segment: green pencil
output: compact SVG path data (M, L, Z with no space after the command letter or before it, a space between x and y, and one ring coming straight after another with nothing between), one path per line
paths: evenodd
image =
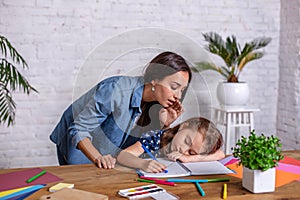
M25 181L28 183L32 182L33 181L46 173L46 170L43 170L43 171L30 178L27 180Z

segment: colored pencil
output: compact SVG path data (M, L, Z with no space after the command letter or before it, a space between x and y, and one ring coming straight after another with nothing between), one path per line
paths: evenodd
M175 186L175 183L171 182L164 181L160 180L151 180L139 178L136 180L140 182L145 182L159 184L173 186Z
M223 189L223 199L227 199L227 184L224 184Z
M30 178L27 180L25 181L28 183L29 183L35 180L46 173L46 170L43 170L43 171Z
M163 179L161 179L153 178L149 177L141 176L138 178L149 180L155 180L160 181L171 182Z
M142 176L139 177L139 178L147 180L151 180L161 182L170 183L175 185L174 182L166 181L168 180L154 178Z
M205 196L205 192L204 191L200 185L200 183L199 182L195 182L195 184L201 196Z

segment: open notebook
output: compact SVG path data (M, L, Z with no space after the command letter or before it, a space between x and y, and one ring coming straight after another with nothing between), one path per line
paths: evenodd
M233 172L221 163L219 161L201 162L194 162L186 163L176 162L168 160L161 158L156 159L167 166L167 173L149 173L142 170L138 170L138 173L146 177L160 178L177 177L196 175L205 175L222 174L226 174L233 173Z

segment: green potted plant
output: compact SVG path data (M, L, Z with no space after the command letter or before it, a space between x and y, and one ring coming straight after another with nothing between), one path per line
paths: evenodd
M13 125L15 121L15 114L16 104L12 97L12 92L18 89L22 90L24 93L28 94L32 91L38 92L33 88L22 74L18 70L15 65L21 65L24 69L29 67L24 59L12 45L5 36L0 35L0 49L1 53L0 60L0 100L1 104L0 109L0 124L3 124L7 122L7 126Z
M254 193L271 192L275 191L275 168L283 157L281 148L282 144L280 142L279 138L272 135L268 137L263 134L259 135L261 136L256 135L254 129L247 138L243 136L239 139L234 148L232 148L233 152L233 156L239 159L239 163L238 164L243 166L243 178L242 183L243 187Z
M213 70L217 72L223 76L226 80L220 83L217 88L217 97L220 103L224 105L242 105L247 103L249 96L249 89L247 83L239 81L239 77L246 64L254 60L262 58L265 52L258 50L266 46L270 43L271 39L270 37L262 37L256 38L249 42L246 42L243 47L238 43L235 36L228 37L224 40L218 33L213 32L203 33L204 40L209 43L204 47L207 51L220 57L224 61L224 65L219 66L213 62L209 61L205 61L197 63L196 62L196 66L192 67L192 71L199 72L206 70ZM226 96L229 97L226 100Z

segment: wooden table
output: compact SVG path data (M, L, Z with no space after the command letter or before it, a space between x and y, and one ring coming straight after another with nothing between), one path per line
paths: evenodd
M78 165L60 166L40 167L64 179L62 182L70 183L74 183L76 189L88 191L107 195L111 199L127 199L118 195L117 192L121 189L146 185L147 183L138 182L134 179L138 177L134 170L119 166L114 169L108 170L100 169L95 166L90 164L91 165ZM194 179L213 178L230 178L230 182L227 182L228 194L228 199L245 199L249 200L250 199L265 200L282 199L286 200L291 199L295 200L300 198L300 182L296 181L280 187L276 189L274 193L254 194L243 189L241 179L236 178L228 175L211 175L209 176L202 176L184 177ZM223 182L217 182L215 183L205 183L201 185L206 194L205 198L200 196L194 184L190 183L180 183L175 186L160 185L168 191L180 197L180 199L185 199L189 200L202 198L209 199L221 199ZM57 183L50 183L45 187L32 195L26 199L30 200L37 199L41 196L49 193L48 188ZM283 153L286 155L300 160L300 150L295 151L289 151ZM0 173L6 173L19 170L24 170L19 168L20 169L8 169L0 170Z

